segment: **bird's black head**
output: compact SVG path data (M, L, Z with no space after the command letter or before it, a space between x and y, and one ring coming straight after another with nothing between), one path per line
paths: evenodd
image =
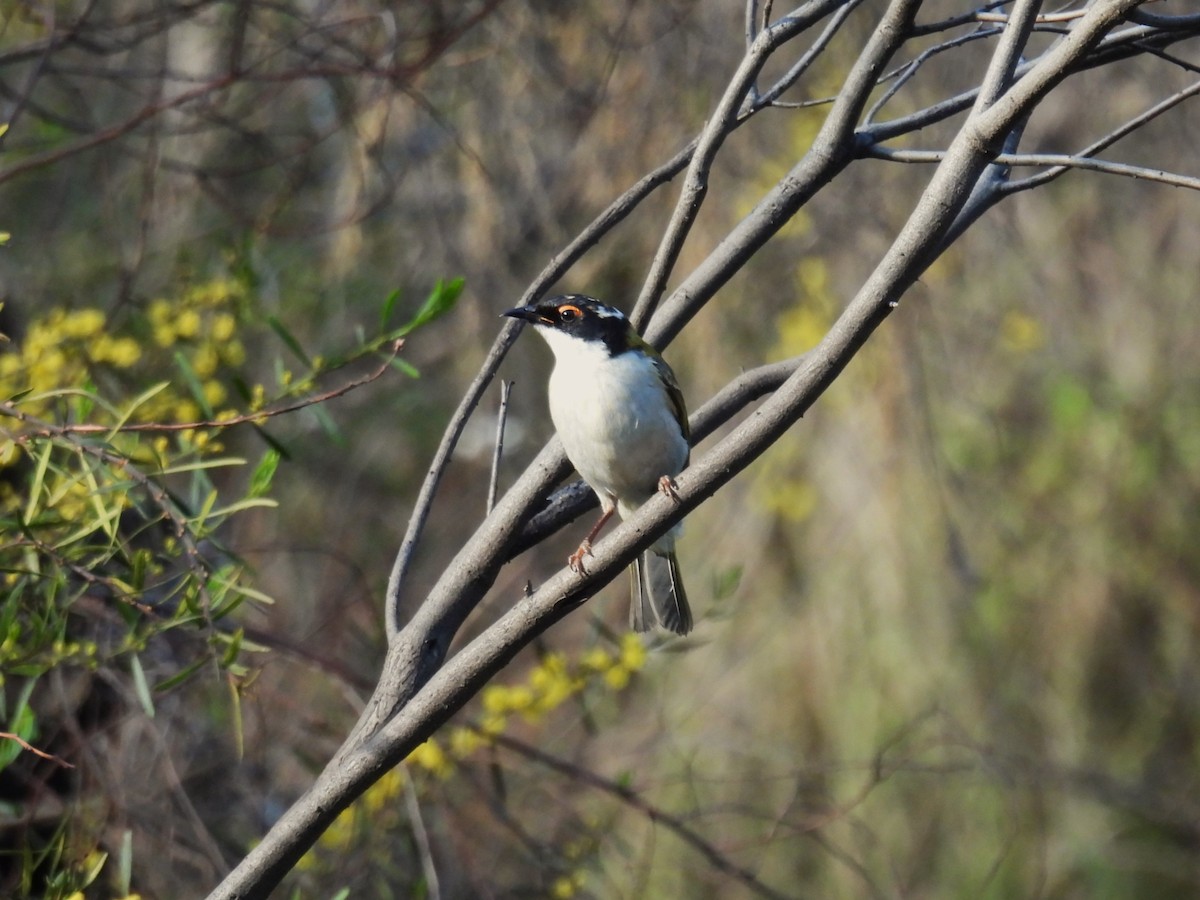
M533 305L507 310L503 315L524 320L540 328L552 329L586 341L592 341L604 344L612 355L617 355L630 349L636 338L626 317L620 310L602 303L594 298L578 294L567 294L544 299Z

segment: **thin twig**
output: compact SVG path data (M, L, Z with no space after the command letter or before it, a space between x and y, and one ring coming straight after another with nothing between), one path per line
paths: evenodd
M966 44L981 40L987 40L999 33L1000 29L980 29L947 40L927 49L899 69L884 76L884 80L890 81L889 86L873 104L863 117L863 126L869 126L874 123L878 115L895 96L919 71L926 62L940 54L954 50Z
M825 50L854 10L861 4L864 0L847 0L847 2L834 13L825 27L797 62L763 94L758 98L753 92L749 95L753 106L759 107L769 105L779 106L776 99L795 84ZM832 97L827 100L810 101L810 105L818 105L832 101Z
M647 801L632 789L602 776L592 770L566 761L504 734L491 737L496 744L569 778L613 797L640 813L653 823L662 825L695 850L715 869L739 882L755 895L776 900L791 900L791 896L762 883L752 871L737 864L679 817Z
M1074 21L1084 16L1085 10L1080 9L1066 12L1041 14L1034 17L1034 25L1057 24ZM997 23L1007 25L1013 20L1013 16L1008 14L987 12L978 12L973 15L974 20L983 23Z
M1062 154L1008 153L995 156L996 164L1014 167L1054 167L1050 170L1010 184L1003 188L1004 193L1012 193L1034 186L1034 182L1043 183L1072 169L1081 169L1160 183L1192 190L1200 190L1200 177L1189 176L1146 167L1103 160L1084 155ZM945 159L947 151L895 150L879 147L872 150L869 155L875 158L906 163L937 164Z
M24 749L42 758L55 763L66 768L74 768L75 766L60 757L37 748L15 733L7 732L0 732L0 739L6 739L14 741Z
M1186 33L1157 32L1142 26L1133 26L1109 34L1087 55L1073 61L1067 75L1111 64L1117 61L1145 54L1160 54L1163 46L1183 40ZM976 102L979 88L972 88L901 116L860 129L858 136L865 148L929 128L965 111ZM1039 57L1021 62L1015 73L1018 78L1023 76L1041 61Z
M504 436L510 396L513 382L506 380L501 380L501 386L494 452L486 506L486 514L490 515L495 505L498 489L500 468L503 454Z
M725 140L738 126L743 105L759 73L770 56L780 47L804 31L812 24L842 5L843 0L822 0L813 3L800 14L794 14L764 28L747 52L699 137L696 150L691 159L680 194L630 318L635 327L642 330L653 313L699 213L708 190L709 173L717 155Z
M428 833L425 827L416 790L411 778L405 777L403 783L405 802L425 880L425 895L432 900L440 900L440 883Z
M851 69L809 152L761 199L752 211L721 241L720 250L709 255L675 288L643 335L655 347L664 347L736 272L789 221L816 192L855 159L860 139L855 130L862 112L887 65L907 39L920 4L919 0L893 0Z
M1200 81L1163 100L1121 125L1073 156L1072 160L1091 158L1095 154L1105 149L1182 102L1200 93ZM1010 193L1031 188L1052 180L1071 167L1079 167L1074 162L1069 166L1064 165L1019 181L1015 181L1006 186L1006 190ZM1113 173L1117 174L1129 174L1133 177L1150 177L1127 173Z
M292 403L223 419L213 419L184 423L127 423L117 427L87 423L56 425L42 425L15 438L19 441L26 437L52 437L73 434L83 434L141 432L174 432L199 429L226 428L248 423L259 424L265 419L282 415L325 403L345 395L382 377L390 367L404 343L403 338L394 341L385 362L371 373L324 392L308 396ZM33 420L27 414L8 403L0 403L0 416L8 416L27 423Z

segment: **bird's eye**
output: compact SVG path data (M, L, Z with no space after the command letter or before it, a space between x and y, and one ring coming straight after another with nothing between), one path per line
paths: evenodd
M582 315L581 311L577 306L571 305L560 306L558 310L560 321L567 322L574 320Z

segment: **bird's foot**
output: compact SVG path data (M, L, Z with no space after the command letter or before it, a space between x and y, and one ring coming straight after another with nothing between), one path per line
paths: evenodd
M568 557L568 563L571 570L582 576L587 575L584 563L584 556L592 556L592 545L590 540L585 539L579 546L576 551Z
M659 479L658 486L658 492L667 496L675 502L679 502L679 497L676 483L673 477L668 475L664 475Z

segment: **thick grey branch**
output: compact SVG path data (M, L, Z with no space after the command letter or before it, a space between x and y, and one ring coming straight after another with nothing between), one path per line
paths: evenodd
M665 346L686 323L813 195L854 159L856 150L855 127L871 93L890 59L907 37L921 0L893 0L850 72L809 152L766 196L670 296L646 332L646 339L656 346Z
M530 597L514 596L509 610L445 663L451 638L488 588L519 537L528 511L536 507L565 468L557 441L548 444L457 555L407 626L394 635L379 685L353 734L309 790L281 819L212 896L216 898L266 897L337 813L440 726L532 640L599 590L663 533L748 466L796 422L834 380L944 246L944 239L985 171L1000 155L1006 138L1051 89L1079 67L1139 0L1101 0L1090 5L1062 40L1029 67L1021 67L966 120L895 241L821 343L801 360L769 396L677 478L677 500L657 495L596 545L586 577L564 568ZM919 0L893 0L847 81L811 151L669 298L651 324L647 337L660 344L669 339L810 196L861 152L853 130L884 66L908 35ZM771 385L784 369L760 377Z

